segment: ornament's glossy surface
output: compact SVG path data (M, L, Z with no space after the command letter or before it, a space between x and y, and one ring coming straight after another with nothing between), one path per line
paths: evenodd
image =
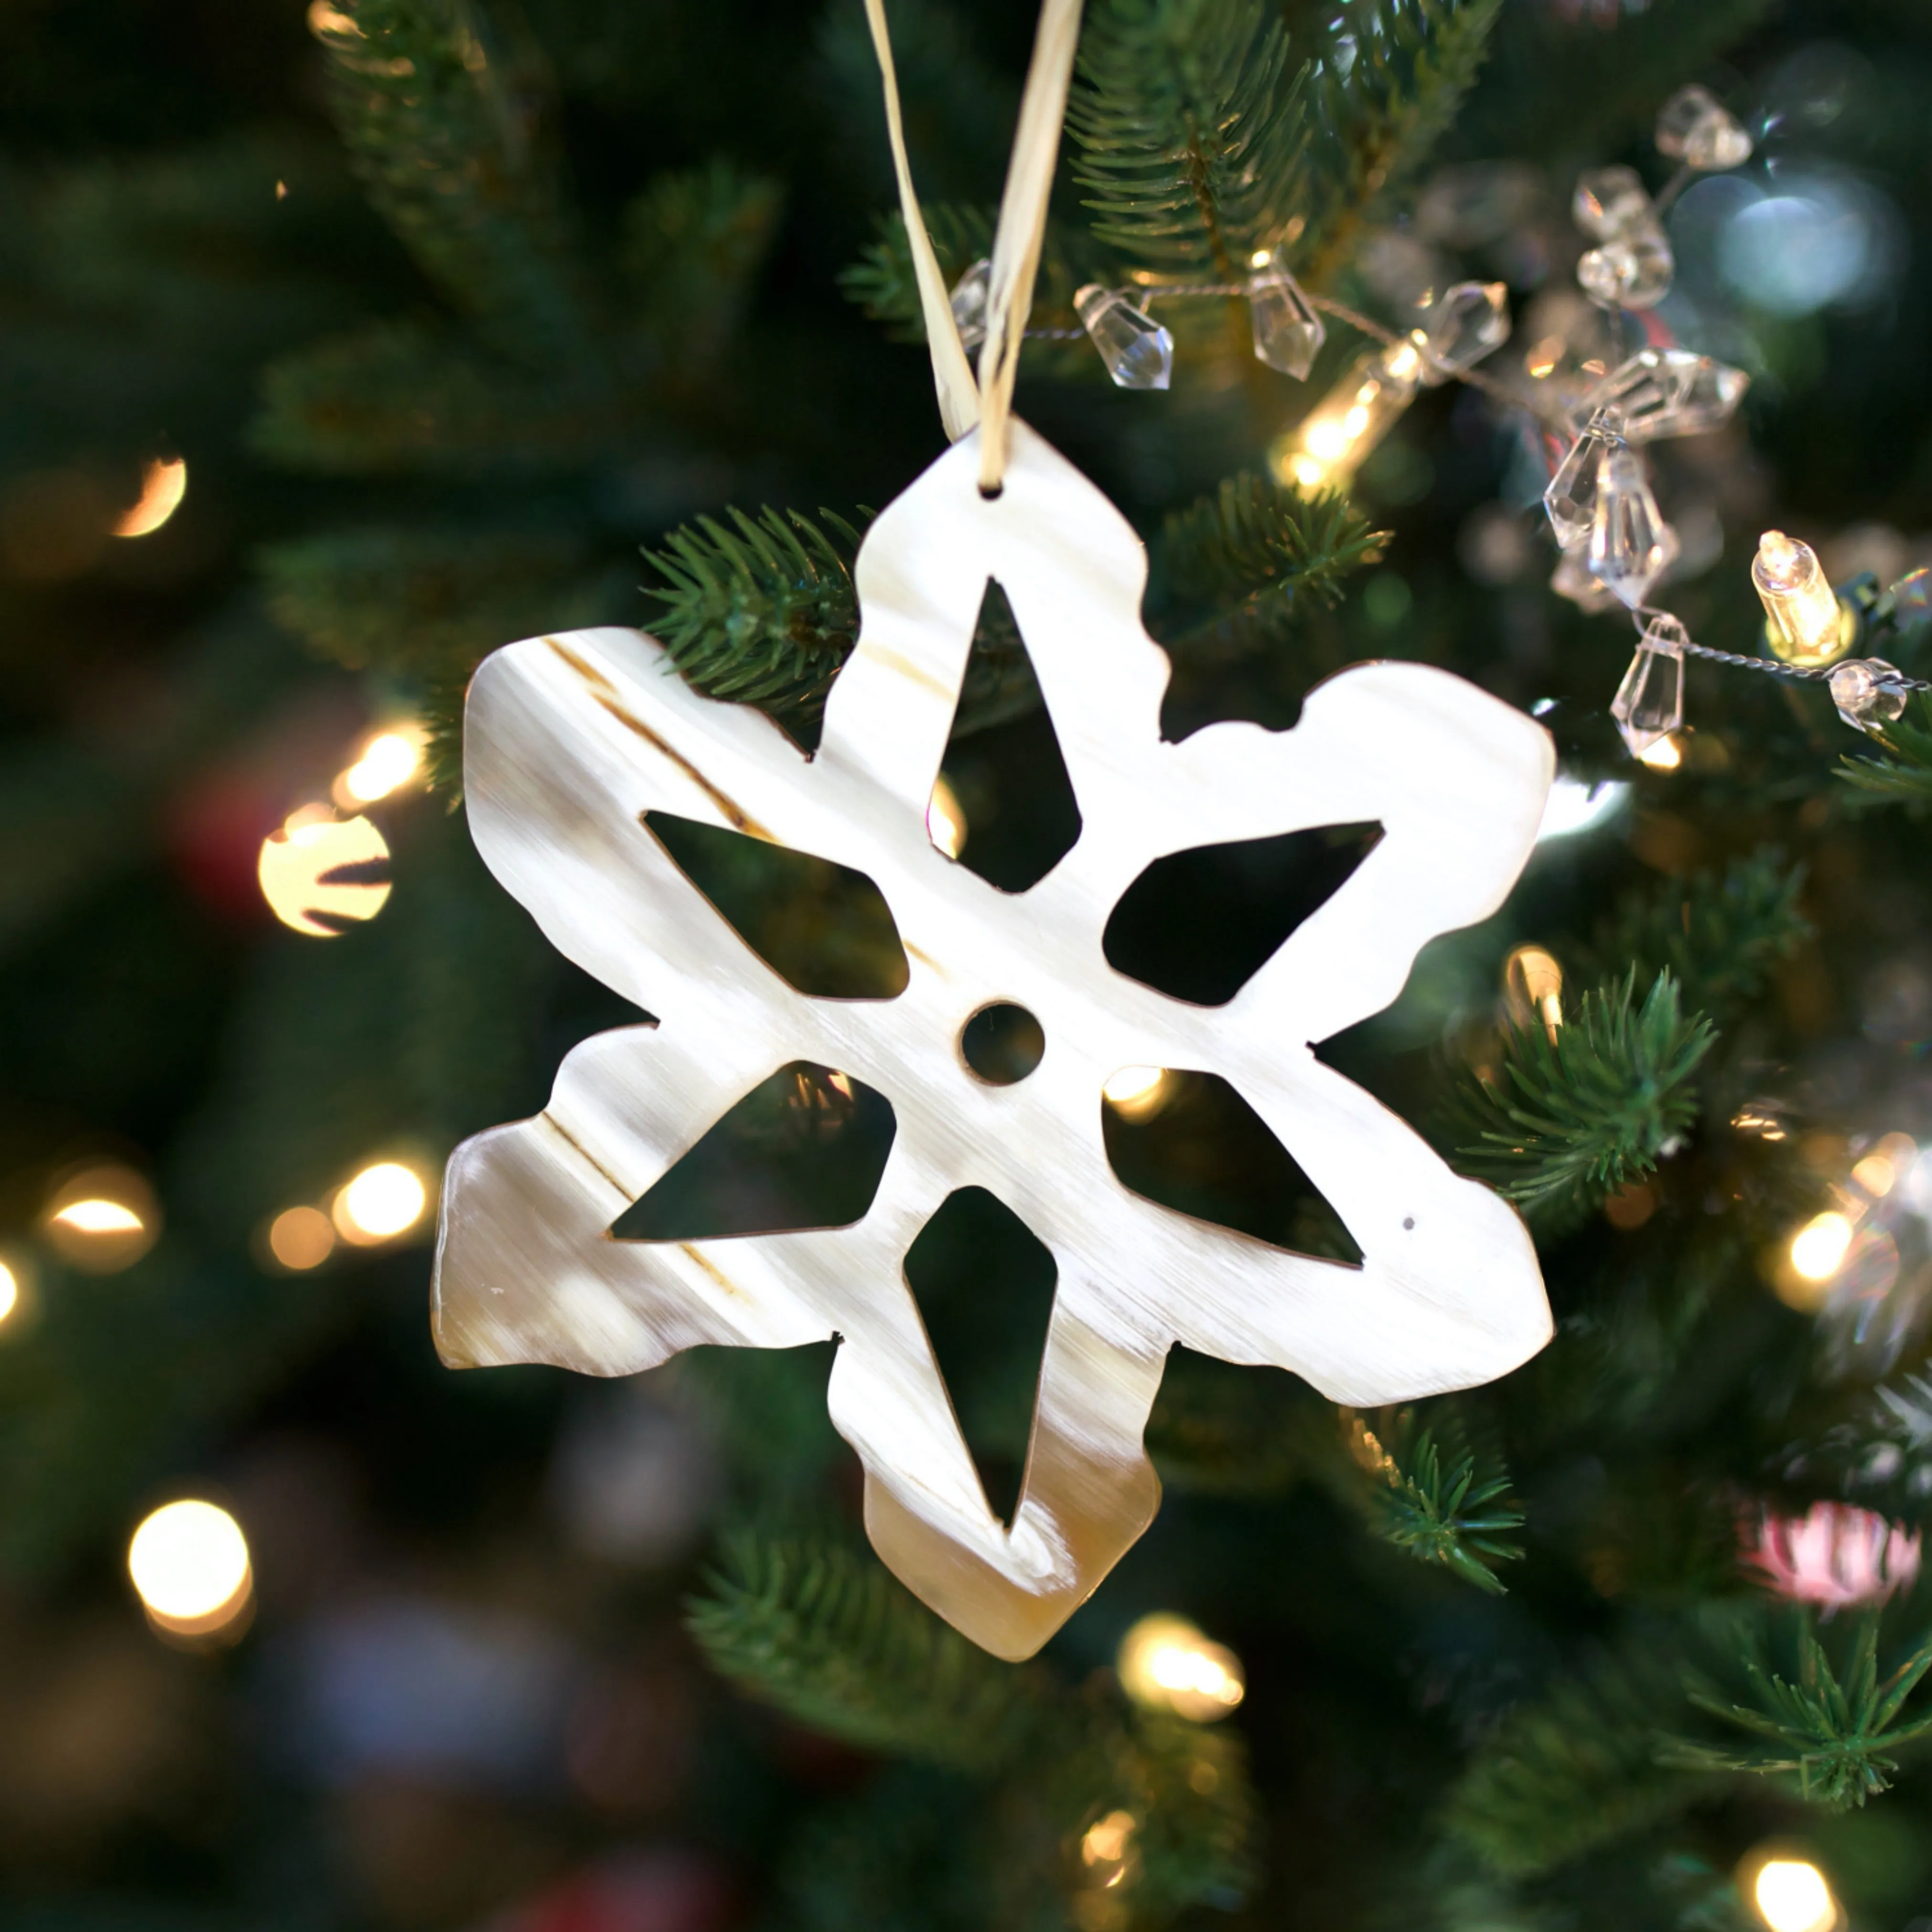
M1167 742L1159 718L1170 667L1142 625L1146 553L1114 506L1042 440L1016 421L1003 490L980 495L976 434L958 443L875 520L857 557L861 637L829 697L820 749L808 758L764 716L694 694L649 637L616 628L530 639L487 659L468 698L465 785L472 832L489 867L568 957L659 1021L600 1034L570 1052L542 1114L466 1142L450 1160L436 1274L434 1330L444 1359L459 1366L539 1360L598 1375L632 1375L699 1342L783 1348L840 1337L827 1394L831 1415L865 1466L868 1530L882 1558L930 1606L992 1652L1023 1658L1056 1630L1147 1526L1160 1492L1141 1436L1172 1347L1292 1369L1335 1401L1366 1406L1471 1385L1508 1372L1548 1340L1551 1320L1529 1234L1501 1196L1454 1173L1421 1137L1313 1050L1394 999L1428 940L1496 910L1532 850L1554 764L1544 728L1470 683L1418 664L1358 666L1314 688L1292 731L1225 722ZM743 1094L794 1060L843 1070L890 1100L897 1132L872 1208L848 1226L663 1243L614 1239L611 1226ZM1023 1488L1010 1525L990 1510L901 1267L908 1246L952 1192L975 1185L994 1192L1052 1251L1058 1270ZM1384 835L1354 874L1223 1006L1179 1001L1114 971L1101 943L1114 904L1155 857L1204 845L1367 820ZM1079 806L1081 836L1053 871L1024 893L1004 893L944 855L926 818L988 578L1003 586L1037 672ZM1197 1069L1233 1083L1333 1206L1364 1258L1358 1267L1298 1254L1155 1205L1116 1177L1102 1142L1102 1088L1124 1069ZM876 1000L805 997L753 954L672 860L644 820L658 811L787 845L865 873L889 902L910 969L903 993ZM1023 1006L1044 1037L1037 1066L1006 1085L976 1077L961 1057L962 1029L994 1001Z

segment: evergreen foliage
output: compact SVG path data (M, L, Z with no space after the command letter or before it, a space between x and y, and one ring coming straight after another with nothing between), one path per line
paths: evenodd
M764 1538L748 1528L727 1538L707 1594L691 1606L688 1625L718 1670L802 1723L861 1746L970 1770L985 1770L1010 1758L1024 1744L1031 1710L1014 1670L986 1654L925 1608L876 1562L848 1545L823 1539Z
M1659 972L1640 1004L1635 966L1619 982L1586 992L1560 1027L1537 1021L1508 1028L1503 1038L1500 1070L1490 1079L1467 1076L1462 1084L1465 1122L1477 1137L1462 1149L1473 1170L1492 1179L1504 1193L1529 1208L1564 1211L1600 1200L1653 1167L1680 1142L1696 1117L1697 1100L1691 1078L1717 1036L1702 1014L1682 1012L1678 982L1668 970Z
M1920 722L1909 722L1911 713L1886 725L1875 737L1889 755L1882 758L1848 758L1841 760L1839 776L1862 795L1862 801L1874 803L1903 803L1917 809L1932 799L1932 706L1922 692L1916 699Z
M1494 1565L1520 1559L1524 1552L1511 1534L1522 1526L1524 1514L1510 1494L1510 1478L1492 1454L1482 1456L1456 1438L1461 1432L1450 1426L1446 1444L1434 1426L1417 1426L1413 1414L1397 1414L1372 1428L1360 1417L1352 1425L1355 1459L1371 1478L1370 1514L1382 1540L1423 1562L1442 1564L1465 1581L1490 1594L1502 1594L1505 1588Z
M1932 1640L1923 1641L1882 1676L1878 1655L1879 1618L1873 1613L1856 1618L1837 1662L1808 1612L1796 1612L1767 1632L1753 1622L1723 1631L1727 1672L1742 1675L1742 1692L1704 1676L1694 1680L1689 1695L1696 1707L1762 1741L1749 1747L1718 1746L1682 1740L1670 1748L1666 1761L1699 1770L1747 1772L1789 1780L1801 1797L1834 1810L1860 1805L1889 1788L1899 1768L1899 1756L1932 1731L1932 1713L1906 1714L1906 1706L1932 1665Z

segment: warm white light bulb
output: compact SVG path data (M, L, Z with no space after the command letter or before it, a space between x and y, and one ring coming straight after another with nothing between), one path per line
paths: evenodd
M1772 1858L1760 1868L1754 1886L1754 1899L1769 1932L1828 1932L1837 1920L1838 1912L1828 1885L1820 1869L1808 1861L1794 1858Z
M1798 1231L1792 1240L1789 1255L1793 1270L1807 1281L1822 1282L1828 1280L1838 1272L1851 1244L1854 1229L1846 1216L1834 1210L1821 1213Z
M428 1199L424 1183L412 1170L398 1162L376 1162L357 1174L336 1196L332 1213L336 1227L345 1238L361 1245L390 1239L406 1232L420 1220Z
M1811 547L1778 530L1764 532L1751 568L1752 578L1766 612L1766 634L1774 654L1784 662L1814 669L1832 663L1848 650L1856 634L1856 619L1840 604Z
M1144 1707L1165 1709L1195 1722L1212 1722L1225 1717L1239 1705L1245 1694L1245 1675L1234 1652L1210 1640L1187 1620L1163 1612L1140 1618L1126 1633L1117 1653L1116 1669L1123 1688L1132 1700Z
M4 1262L0 1262L0 1322L3 1322L12 1316L18 1307L20 1298L20 1285L18 1276L13 1269Z
M950 859L958 859L966 842L968 828L965 815L954 792L943 774L935 778L926 814L926 826L932 843Z
M150 1614L165 1627L175 1629L205 1625L232 1606L237 1615L244 1606L250 1580L249 1552L239 1524L226 1511L208 1502L190 1499L170 1503L149 1515L137 1528L129 1546L128 1564L134 1586Z
M1171 1086L1166 1069L1135 1064L1118 1069L1102 1083L1102 1096L1106 1102L1127 1120L1144 1119L1162 1110L1171 1096Z
M416 776L422 766L424 740L420 730L389 730L370 740L355 764L340 776L336 788L344 808L374 802L389 796Z
M140 1232L143 1225L139 1214L122 1202L102 1198L83 1198L64 1207L50 1217L53 1222L83 1234L131 1234Z

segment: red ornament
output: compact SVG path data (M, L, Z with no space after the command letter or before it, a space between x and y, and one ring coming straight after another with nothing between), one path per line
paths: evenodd
M1802 1517L1776 1517L1767 1511L1757 1526L1745 1529L1744 1562L1759 1572L1776 1593L1792 1600L1822 1606L1826 1611L1882 1603L1916 1580L1921 1562L1921 1536L1871 1511L1844 1504L1820 1501Z

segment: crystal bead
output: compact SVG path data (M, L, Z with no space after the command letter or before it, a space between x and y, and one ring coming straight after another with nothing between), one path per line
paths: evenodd
M972 264L954 286L950 293L950 307L964 346L970 351L982 344L986 333L986 314L991 274L991 260L982 257Z
M1621 420L1615 410L1602 410L1580 434L1560 465L1543 496L1545 508L1560 548L1568 552L1587 543L1592 530L1600 466L1604 454L1620 442Z
M1077 292L1074 306L1115 386L1134 390L1166 390L1171 381L1174 344L1169 332L1131 301L1128 292L1089 284Z
M1467 370L1508 340L1510 328L1505 284L1466 282L1449 287L1424 312L1414 338L1422 352L1424 380L1433 387Z
M1635 170L1625 166L1610 166L1586 172L1578 180L1573 200L1573 217L1578 229L1595 241L1621 239L1636 224L1655 220L1651 200Z
M1699 171L1718 171L1736 167L1748 159L1753 151L1752 137L1707 88L1692 83L1680 89L1666 102L1659 115L1654 135L1659 152Z
M1883 660L1849 660L1834 668L1828 681L1831 695L1841 719L1848 725L1869 733L1875 726L1897 720L1905 710L1909 690L1900 671Z
M1292 275L1276 262L1263 264L1250 278L1247 285L1255 356L1264 363L1297 380L1306 380L1326 336L1324 324Z
M1661 229L1654 223L1586 252L1579 260L1576 272L1579 284L1594 299L1606 304L1637 310L1654 307L1669 293L1674 277L1674 256Z
M1684 716L1684 663L1683 646L1688 638L1680 621L1665 613L1652 618L1611 705L1610 712L1632 757L1640 758L1654 745L1682 728Z
M1625 439L1634 443L1702 434L1721 426L1731 416L1750 382L1745 373L1686 350L1649 347L1639 352L1614 370L1588 394L1583 408L1589 415L1611 405L1624 412Z
M1660 516L1641 458L1619 444L1606 448L1600 458L1586 562L1591 574L1618 599L1634 609L1644 602L1650 589L1676 555L1676 536Z
M1550 589L1587 614L1596 614L1614 607L1618 601L1591 575L1580 551L1572 550L1562 555L1550 580Z

